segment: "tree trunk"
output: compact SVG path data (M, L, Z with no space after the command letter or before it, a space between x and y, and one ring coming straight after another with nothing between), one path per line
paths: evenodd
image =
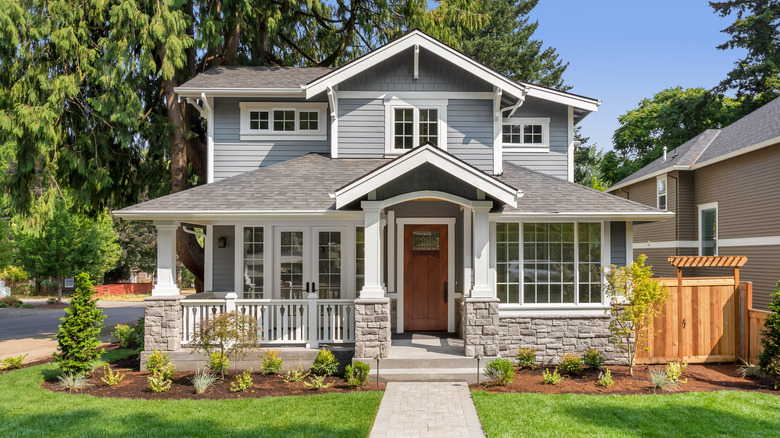
M61 276L57 276L58 288L58 303L62 303L62 299L64 284L64 277L60 275Z

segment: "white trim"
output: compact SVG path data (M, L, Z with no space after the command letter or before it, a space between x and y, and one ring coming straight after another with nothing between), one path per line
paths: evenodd
M691 166L683 165L673 165L642 177L630 180L623 183L617 184L609 187L606 191L609 192L615 191L632 185L636 183L644 181L662 174L666 174L673 171L679 171L692 170Z
M633 225L633 221L625 221L626 227L626 266L630 265L634 262L634 258Z
M397 301L396 323L397 333L404 333L404 327L404 256L405 252L404 247L404 243L405 225L447 225L448 229L448 293L449 297L447 305L448 321L448 332L455 332L455 235L454 237L456 219L447 217L432 217L428 218L400 218L396 219L398 230L396 242L397 248L397 289L396 293Z
M306 97L305 92L302 88L241 88L237 87L231 88L203 88L181 87L175 87L174 91L178 96L185 97L199 97L203 94L213 97L247 97L251 96L274 97Z
M505 118L501 119L501 142L502 148L508 152L533 153L547 153L550 149L550 141L549 137L550 125L550 117L514 117L512 118ZM542 143L507 143L503 141L503 127L506 125L521 125L521 130L520 137L524 135L524 129L526 125L541 125L542 131Z
M361 205L367 205L382 209L404 202L422 199L433 199L445 201L458 204L462 206L471 208L476 207L492 208L493 201L472 201L449 193L434 191L419 191L401 194L385 200L377 201L362 201Z
M386 248L387 252L386 256L387 264L387 287L389 293L396 293L395 262L395 245L394 247L396 227L395 211L391 210L386 212L387 220L387 243Z
M214 248L213 241L214 238L213 225L205 225L206 235L204 241L204 291L213 291L213 252Z
M570 182L574 182L574 153L576 148L574 134L574 110L572 106L567 106L567 142L568 146L567 151L567 180ZM549 131L549 123L548 125L548 133Z
M699 248L699 241L674 240L676 241L657 241L637 242L633 242L633 248L638 249L649 249L672 248Z
M720 247L729 247L752 246L769 246L780 245L780 236L766 236L764 237L750 237L738 238L718 239L717 244Z
M337 93L338 85L332 87L328 87L327 92L329 102L330 110L331 136L331 158L338 158L338 97Z
M605 311L610 308L602 305L588 306L574 308L570 307L557 307L557 308L526 305L526 307L521 308L516 305L501 303L499 306L499 317L532 317L558 318L581 317L605 317Z
M343 99L361 99L384 100L392 98L405 99L425 99L440 100L457 99L480 100L492 100L495 94L491 92L449 92L425 91L338 91L338 98Z
M316 141L327 140L326 115L328 104L324 102L239 102L240 114L240 140L262 140L266 141L291 140L307 140ZM272 114L276 111L295 111L294 131L275 131L273 127L274 119ZM314 112L318 113L318 130L299 130L300 112ZM249 129L249 114L255 111L268 112L268 128L253 130Z
M235 224L234 227L235 242L234 255L234 291L243 299L244 283L243 277L244 261L243 255L244 239L244 229L245 225L241 224ZM264 258L263 273L264 279L268 276L267 269L267 265L266 252L264 251ZM267 247L265 240L267 234L268 228L264 228L264 250ZM264 295L266 290L264 286Z
M703 210L715 209L715 232L713 237L714 243L714 256L718 256L718 251L719 243L718 239L719 225L718 202L709 202L711 203L698 204L697 207L698 212L697 217L697 233L699 240L698 251L698 255L702 257L703 247L702 248L703 241L702 236L703 232L701 219Z
M463 276L461 288L464 295L470 291L472 284L471 284L473 260L472 243L473 243L472 230L472 223L473 213L471 208L467 207L462 208L463 225L462 223L463 233L462 239L463 245ZM494 255L491 255L491 260L495 259Z
M509 211L511 212L493 213L490 214L491 220L499 221L505 219L514 220L521 219L526 217L534 221L545 221L550 222L580 220L584 218L588 219L589 221L604 220L624 221L628 219L639 221L659 221L674 217L674 212L657 212L635 213L605 212L567 212L563 213L543 212Z
M207 183L214 183L214 178L215 166L214 162L215 160L214 156L215 150L214 136L215 122L215 116L213 108L213 97L206 97L204 92L203 96L204 100L204 106L208 109L207 122L206 144L207 148L207 161L206 165L207 171Z
M395 109L413 109L413 137L412 142L413 148L420 145L419 134L419 114L420 110L431 109L437 109L437 147L443 150L447 150L447 112L448 100L442 99L400 98L394 95L385 96L384 104L385 108L385 156L397 156L408 152L412 149L395 149L394 145L395 123Z
M411 48L416 44L449 61L458 67L471 74L498 86L516 96L522 96L524 92L528 91L528 95L551 101L573 106L588 111L597 111L601 101L574 95L512 80L464 55L418 30L413 30L407 34L353 61L345 66L311 82L303 87L307 98L314 96L324 91L328 85L337 84L390 58Z
M667 174L663 174L656 177L656 199L657 203L656 208L661 210L668 211L669 191ZM662 196L659 189L659 185L660 181L663 181L665 193L663 195L665 199L664 204L664 208L660 208L660 197Z
M494 87L493 106L494 106L493 129L493 175L501 175L503 172L503 159L502 126L502 114L500 109L503 92L501 88Z
M437 148L429 145L425 145L414 149L397 159L340 189L336 193L336 208L341 208L356 200L370 192L409 172L423 164L429 163L452 175L468 184L513 207L517 207L517 198L521 196L517 190L462 162L443 152Z
M415 80L419 78L419 57L420 49L418 44L414 44L414 56L413 61L414 65L413 74L413 79L416 79Z
M356 211L310 210L281 210L277 211L269 210L253 210L241 211L219 210L210 211L196 210L183 210L179 211L173 210L148 210L136 212L126 212L118 211L112 212L115 216L132 220L185 220L189 221L196 220L211 221L223 219L266 219L270 218L282 220L293 218L322 218L335 220L342 219L346 220L355 219L362 219L362 212Z

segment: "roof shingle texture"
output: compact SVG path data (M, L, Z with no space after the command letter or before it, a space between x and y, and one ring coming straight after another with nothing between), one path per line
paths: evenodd
M332 71L334 69L322 67L263 67L241 66L219 66L208 70L181 85L180 88L216 89L227 88L239 89L244 88L298 88Z
M335 209L335 201L329 195L339 188L387 163L390 159L332 159L319 154L309 154L285 162L248 172L210 184L200 186L122 209L117 213L168 212L227 212L326 211ZM505 211L544 213L651 213L659 210L509 163L504 163L504 175L498 179L523 191L524 195L518 202L518 208L505 207Z

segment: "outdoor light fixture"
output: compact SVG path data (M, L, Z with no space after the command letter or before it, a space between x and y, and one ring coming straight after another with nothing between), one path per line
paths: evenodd
M218 238L218 248L226 248L227 245L227 241L226 237L223 236Z

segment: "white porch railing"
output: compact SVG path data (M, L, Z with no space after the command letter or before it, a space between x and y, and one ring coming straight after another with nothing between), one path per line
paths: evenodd
M317 348L322 343L347 343L354 342L354 301L349 299L320 299L316 298L289 300L259 300L227 298L223 299L183 300L182 345L191 344L199 324L222 313L235 311L252 316L256 320L261 344L303 344L311 348Z

